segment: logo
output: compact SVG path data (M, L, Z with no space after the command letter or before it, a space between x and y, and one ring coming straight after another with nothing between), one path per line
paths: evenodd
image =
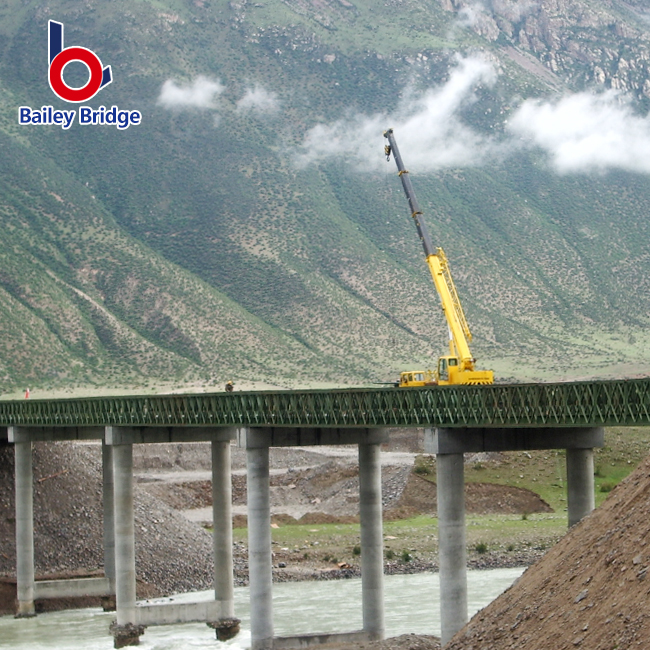
M88 101L98 93L100 89L112 82L112 75L110 65L104 68L98 56L92 51L84 47L76 46L64 48L64 25L50 19L48 36L49 70L48 74L50 87L57 96L65 101L72 103L79 103ZM85 86L78 88L73 88L67 85L63 78L63 72L66 65L73 61L80 61L86 65L90 73L88 81Z
M92 50L80 46L64 47L64 25L51 19L48 23L48 79L50 87L57 97L68 103L83 103L91 99L103 88L112 82L111 65L103 67L101 60ZM22 105L18 109L18 123L22 125L56 125L65 130L69 129L78 116L78 125L105 125L114 126L121 131L141 123L142 113L137 110L120 110L118 106L112 106L108 109L104 106L94 109L88 106L80 106L78 110L60 110L48 105L37 109ZM63 73L67 65L74 61L81 62L88 68L89 78L84 86L76 88L70 86L63 80Z

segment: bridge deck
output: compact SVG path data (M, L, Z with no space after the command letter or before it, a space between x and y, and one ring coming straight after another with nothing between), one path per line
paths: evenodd
M478 386L447 386L403 389L391 388L362 388L300 391L276 391L89 398L47 400L0 401L0 426L19 425L45 426L209 426L348 427L516 427L650 425L650 378L629 380Z

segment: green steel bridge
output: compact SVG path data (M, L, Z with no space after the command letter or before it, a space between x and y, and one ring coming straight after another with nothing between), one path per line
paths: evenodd
M650 425L650 378L626 380L477 386L449 386L414 388L362 388L319 390L275 391L65 399L0 401L0 426L49 426L82 427L87 426L316 427L320 428L355 427L441 427L446 428L489 427L584 427Z

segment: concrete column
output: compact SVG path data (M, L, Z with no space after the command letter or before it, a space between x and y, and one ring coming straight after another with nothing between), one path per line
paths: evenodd
M212 482L213 518L214 574L215 600L220 604L221 620L213 623L219 640L224 641L235 636L239 631L239 620L234 617L234 605L232 511L231 455L230 440L226 441L212 441L211 445L212 453Z
M144 630L136 624L136 587L133 484L133 457L131 444L113 445L114 510L115 538L115 567L117 620L111 630L114 637L115 648L139 644L139 636Z
M247 449L248 531L250 599L251 605L251 650L271 650L273 645L272 588L272 565L270 515L269 456L269 447Z
M113 589L115 582L115 535L114 512L114 495L113 462L112 446L107 445L102 441L103 496L103 536L104 558L104 567L105 575L109 580Z
M383 538L381 480L380 444L359 444L360 522L362 594L363 629L374 640L380 640L384 638L385 627L384 622Z
M594 475L594 468L593 449L566 449L567 480L567 495L569 527L574 525L591 512L595 508Z
M456 454L437 454L437 491L438 513L439 555L441 618L441 642L443 646L468 622L467 603L466 551L465 532L464 480L464 465L462 452Z
M34 600L34 540L33 514L33 480L32 447L31 441L15 442L14 446L15 458L15 498L16 520L17 600L18 599L17 617L30 617L35 616Z

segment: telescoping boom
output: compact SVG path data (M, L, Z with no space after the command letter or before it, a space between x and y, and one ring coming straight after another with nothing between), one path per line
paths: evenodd
M439 296L449 329L449 346L450 354L439 358L437 368L434 372L428 371L408 371L400 373L400 386L412 386L432 384L493 384L493 371L475 371L475 360L470 351L469 346L472 336L454 284L446 257L442 248L434 249L411 183L408 171L404 165L391 128L383 133L389 144L384 148L387 160L393 155L416 228L425 253L426 260Z

